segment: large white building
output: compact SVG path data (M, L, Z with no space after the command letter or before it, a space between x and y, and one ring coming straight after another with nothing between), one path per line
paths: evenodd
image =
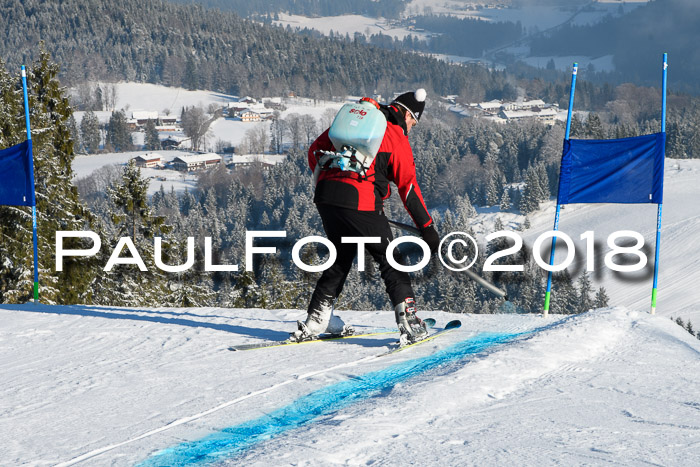
M499 114L500 117L508 121L514 121L528 119L536 119L545 122L554 122L558 113L554 108L534 108L532 109L525 109L507 110L503 109Z
M198 154L178 156L172 160L173 167L177 170L188 172L193 171L206 169L222 163L222 157L214 153L208 153L204 154Z
M501 123L531 119L541 121L552 125L561 112L556 104L546 104L542 99L535 99L533 100L523 100L511 102L498 100L478 103L472 103L467 106L456 104L450 106L448 110L463 117L474 117L481 118Z

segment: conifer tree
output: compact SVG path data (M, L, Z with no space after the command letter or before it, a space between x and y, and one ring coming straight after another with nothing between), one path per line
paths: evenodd
M104 108L103 92L101 87L98 84L95 89L94 102L94 110L98 111L102 111Z
M567 314L574 314L579 312L578 299L578 294L574 286L568 270L553 274L553 287L551 307L552 313Z
M163 272L155 266L154 251L154 238L168 232L169 228L164 225L164 219L153 215L147 199L148 181L141 177L140 170L132 160L125 165L120 179L107 189L108 201L112 209L110 215L114 228L106 243L110 246L109 251L113 252L121 238L128 237L136 250L132 255L124 246L120 252L114 252L124 258L139 256L147 270L143 272L140 267L134 264L117 264L109 271L104 271L95 281L93 286L97 291L95 300L100 303L133 306L154 306L164 303L167 295L166 286L166 278Z
M545 165L542 163L540 163L535 166L535 170L537 175L537 179L539 186L539 191L538 202L544 202L550 199L550 192L549 179Z
M246 308L265 307L267 303L265 292L257 283L254 273L249 271L242 271L237 275L235 284L231 293L230 302L230 306L236 308Z
M594 303L595 308L604 308L609 306L609 298L604 287L600 287L597 292L596 295Z
M39 59L27 69L27 80L32 134L37 211L39 278L39 299L46 303L77 303L97 272L93 260L77 257L64 258L62 273L55 270L55 240L57 231L89 229L92 216L79 199L77 190L72 182L73 175L71 164L74 157L74 150L70 127L71 106L57 78L59 69L42 48ZM0 302L14 303L27 301L32 295L32 224L30 207L0 206ZM5 148L26 140L23 99L19 74L10 75L0 60L0 147ZM65 239L64 248L89 248L92 242L76 239Z
M113 149L118 152L132 150L133 146L130 130L129 130L126 116L123 110L112 112L108 126L107 133L107 138L109 143Z
M84 150L89 154L97 153L99 149L100 139L100 127L98 119L95 113L90 110L84 114L80 124L81 139Z
M577 114L574 114L571 119L570 132L570 138L581 138L585 136L585 132L584 125L580 118Z
M473 206L470 200L469 195L465 193L464 196L460 196L457 201L455 210L455 214L456 218L455 221L457 227L466 228L469 224L469 219L477 215L476 209Z
M145 149L150 151L155 150L161 149L161 145L155 120L150 119L146 122L145 129Z
M522 195L519 207L521 213L528 214L539 209L539 202L542 196L542 192L537 171L531 166L527 173L527 177L524 191Z
M496 206L499 202L499 198L498 194L502 189L502 188L498 181L498 175L495 171L490 178L486 189L485 200L487 206Z
M107 192L110 199L118 211L113 216L114 224L125 226L121 233L130 235L136 243L137 233L147 238L152 237L155 232L155 227L159 227L162 223L162 219L157 219L152 216L148 201L147 193L149 184L148 180L141 177L141 172L132 159L124 167L121 179L116 186L108 188Z
M695 336L695 332L693 327L690 321L689 320L686 324L686 329L691 335Z
M584 125L584 131L587 138L594 139L601 139L605 138L605 134L601 120L599 116L595 112L589 113Z
M508 189L504 189L502 194L499 207L501 211L505 212L511 209L511 201Z
M73 113L71 113L68 125L72 142L73 140L74 153L77 153L78 151L82 151L82 144L80 136L80 132L76 121Z
M578 311L582 313L594 308L595 304L594 300L591 297L592 288L590 279L588 273L584 272L580 277L578 283L579 296L578 297Z

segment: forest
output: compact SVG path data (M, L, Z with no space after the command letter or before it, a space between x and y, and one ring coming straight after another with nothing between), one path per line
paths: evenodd
M162 190L149 199L146 192L148 183L132 163L123 167L107 167L73 185L71 163L75 154L72 124L72 109L57 78L58 67L45 52L29 71L32 120L43 129L35 138L40 247L41 297L47 303L82 303L157 306L305 307L317 276L294 267L289 259L291 242L322 231L313 205L303 137L287 147L288 161L271 168L256 166L231 171L222 167L200 174L197 189L181 194ZM502 126L468 118L456 123L433 118L420 125L412 135L421 186L439 231L469 230L470 219L476 214L472 202L482 206L497 205L502 212L527 214L551 197L563 127L531 123ZM29 213L25 208L0 207L0 253L4 259L0 273L0 301L20 302L29 298L31 279L31 257L25 253L30 242ZM423 309L443 309L458 312L501 312L503 304L457 274L447 274L435 263L414 278ZM246 230L286 230L289 244L279 244L280 255L263 258L251 272L209 273L203 270L203 238L211 238L215 264L242 264ZM525 252L511 259L527 265L525 274L488 277L509 291L517 312L538 311L544 291L544 277ZM365 273L353 272L338 306L362 310L388 307L376 270L368 263ZM54 238L56 230L91 230L99 234L103 247L94 258L66 258L62 272L54 270ZM0 81L5 111L1 113L4 147L22 140L24 131L17 77L3 70ZM566 274L556 278L559 290L551 310L579 310L606 302L605 290L593 291L585 275L574 284ZM134 265L119 265L107 272L103 267L121 237L129 236L147 265L147 271L136 271ZM155 266L154 237L162 238L160 257L165 264L181 264L187 259L187 236L196 239L194 268L182 273L164 273ZM574 127L583 136L607 130L598 118L590 117ZM408 220L396 196L386 206L387 215L398 220ZM310 265L326 254L322 249L307 247L302 252L302 259ZM75 238L69 248L87 248L86 240ZM293 128L290 120L275 123L280 128ZM414 252L405 252L410 261Z
M60 77L65 85L76 85L90 80L144 82L195 89L204 89L236 95L286 95L290 93L315 98L330 98L334 96L383 94L388 95L397 89L423 87L435 94L459 94L477 101L483 96L499 96L509 84L506 74L474 65L457 67L423 55L373 47L349 37L314 37L244 19L232 13L208 10L198 5L182 5L152 0L123 0L117 6L106 0L83 2L76 0L42 2L25 0L0 0L0 32L4 38L0 45L0 54L9 68L34 61L40 42L61 66Z
M658 84L661 73L660 56L668 52L673 88L680 91L696 94L700 91L697 79L700 54L697 47L698 37L697 19L700 14L700 3L694 0L653 0L621 17L607 19L598 24L582 26L567 24L553 31L541 34L531 41L531 55L536 56L571 56L580 55L594 57L613 55L616 72L596 72L589 78L599 83L606 82L612 83L631 82L650 86Z
M259 136L264 151L288 153L286 162L268 169L261 165L230 171L222 167L200 174L197 189L180 194L162 190L149 198L146 193L148 183L134 166L107 167L73 184L71 164L83 132L75 126L72 105L58 78L58 67L46 52L29 68L30 104L34 125L42 130L34 137L42 300L55 303L86 303L124 305L304 307L317 276L294 268L289 256L293 241L322 232L313 202L306 157L307 138L300 133L298 117L292 114L273 122L272 132ZM495 207L501 212L524 216L519 228L527 228L527 215L554 196L564 129L561 123L549 126L534 121L501 125L473 118L459 119L431 104L422 122L411 135L420 186L440 232L468 231L476 206ZM611 99L601 112L589 112L572 120L572 138L615 138L659 131L659 91L624 84L610 90ZM31 257L25 249L31 244L30 214L25 208L0 206L0 301L24 302L31 293ZM416 289L423 308L490 313L502 310L503 304L456 273L447 273L435 262L425 272L415 275ZM205 273L203 239L211 237L215 264L242 264L246 230L286 230L288 243L278 244L280 257L267 257L250 272ZM669 98L668 157L685 158L698 154L698 99L674 94ZM541 307L545 277L525 251L510 260L526 265L525 273L488 275L489 279L508 290L517 311L536 312ZM0 147L9 147L25 138L19 76L0 67L0 95L2 99ZM63 272L54 271L54 239L56 230L93 230L101 236L103 248L95 258L66 258ZM342 308L380 309L388 306L376 271L368 264L365 273L353 272L339 304ZM588 276L574 280L565 273L554 278L558 292L552 302L552 311L586 310L591 303L606 303L605 290L592 291ZM134 271L134 266L120 265L108 272L102 270L110 254L122 236L130 236L149 267L147 272ZM163 238L161 256L166 264L182 264L187 258L187 237L195 238L195 267L184 273L164 273L154 266L154 239ZM410 223L399 200L394 195L385 206L392 219ZM307 247L302 256L309 265L326 255L323 249ZM117 128L123 112L116 110L110 124ZM85 241L75 238L69 248L87 248ZM318 134L325 125L320 117L313 123ZM485 257L480 257L475 267L479 271ZM108 139L118 144L117 133ZM406 251L409 261L415 252Z

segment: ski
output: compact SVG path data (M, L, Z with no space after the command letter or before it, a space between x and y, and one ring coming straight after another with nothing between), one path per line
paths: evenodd
M339 340L362 337L367 337L386 334L396 333L398 331L394 329L392 330L387 330L363 332L358 332L347 335L334 335L330 334L326 335L322 335L312 340L301 341L301 342L289 340L269 341L246 344L235 345L228 347L228 350L233 351L241 351L294 345L306 344L318 342ZM433 318L427 318L423 320L428 328L434 327L436 322Z
M408 344L401 346L401 345L379 354L375 357L380 357L390 355L427 342L435 339L436 338L449 333L461 327L461 320L454 320L447 323L447 324L444 328L439 330L416 342Z

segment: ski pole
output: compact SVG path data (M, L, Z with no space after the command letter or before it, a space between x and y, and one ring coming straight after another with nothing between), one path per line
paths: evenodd
M506 292L480 276L477 274L467 269L463 271L467 276L497 296L503 298L507 301L509 300ZM391 220L388 220L389 223L400 229L413 234L420 235L420 230L413 226L395 221Z

